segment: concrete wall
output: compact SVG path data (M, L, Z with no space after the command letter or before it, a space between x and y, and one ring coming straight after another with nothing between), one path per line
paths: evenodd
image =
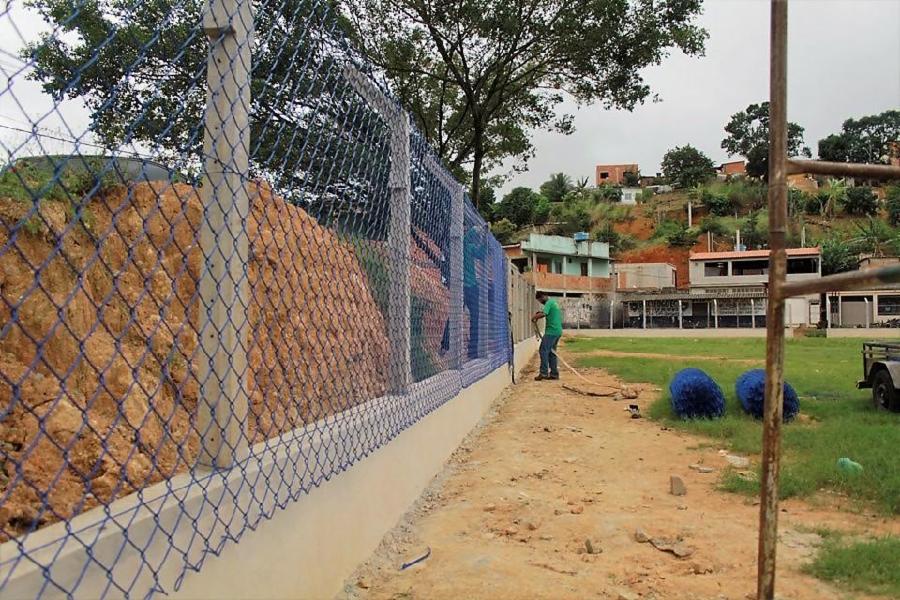
M310 432L291 432L278 440L277 451L267 452L261 461L247 463L246 468L212 471L198 480L186 472L114 502L107 508L97 508L40 530L23 539L0 544L0 575L4 598L32 598L40 589L42 598L65 598L61 590L77 588L76 598L120 597L119 587L138 599L150 596L186 599L227 598L330 598L339 592L346 577L372 552L442 466L448 457L510 382L506 364L491 373L488 361L472 361L461 375L467 380L470 365L480 370L483 362L488 374L409 427L345 471L325 482L321 465L309 463L307 472L299 472L297 462L315 453L315 445L365 434L367 421L382 418L395 402L417 401L430 393L424 388L403 398L387 397L349 409L339 431L322 432L312 423ZM279 473L294 473L311 491L296 498L274 497L267 480ZM532 337L516 345L516 365L519 370L534 356L538 341ZM254 530L243 531L243 525L271 512L272 519L262 519ZM442 377L461 377L448 372L421 384L442 387ZM209 544L218 555L204 553Z
M188 576L179 592L169 597L188 599L224 598L276 598L309 599L332 598L340 591L346 578L374 552L383 537L409 508L493 402L511 382L505 366L468 388L347 471L304 496L235 544L228 545L220 556L208 561L202 570ZM516 345L516 370L521 371L537 350L537 338L531 338Z

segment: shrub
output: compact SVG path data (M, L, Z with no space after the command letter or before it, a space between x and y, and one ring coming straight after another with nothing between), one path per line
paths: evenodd
M737 205L733 199L729 195L715 193L708 189L704 189L700 195L700 201L707 209L711 214L721 216L727 216L733 213Z
M723 235L729 232L720 219L713 216L706 216L699 222L699 231L702 233L711 233L714 235Z
M677 221L667 220L660 223L657 227L654 233L655 238L664 240L671 246L691 246L696 242L697 234L695 230L688 228L686 224Z
M900 185L895 185L888 188L886 194L886 204L888 213L889 221L892 226L896 226L900 225Z
M878 199L869 187L861 186L847 189L842 203L845 212L850 215L865 216L876 215L878 208Z
M491 231L495 238L503 245L512 243L517 230L516 226L512 222L505 218L504 218L491 224Z

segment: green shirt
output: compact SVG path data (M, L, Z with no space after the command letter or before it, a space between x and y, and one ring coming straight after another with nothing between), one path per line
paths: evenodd
M552 299L548 299L544 305L543 312L546 318L545 335L556 336L562 336L562 322L561 311L556 301Z

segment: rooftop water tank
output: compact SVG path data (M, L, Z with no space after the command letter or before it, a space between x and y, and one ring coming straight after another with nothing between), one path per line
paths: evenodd
M575 242L583 242L588 240L590 235L586 232L578 232L573 235Z

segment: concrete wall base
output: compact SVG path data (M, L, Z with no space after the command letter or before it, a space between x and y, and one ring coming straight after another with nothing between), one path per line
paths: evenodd
M215 598L274 598L311 599L331 598L340 592L346 578L374 552L383 537L407 511L467 434L480 420L491 404L509 384L508 368L504 365L398 435L395 439L343 473L310 492L241 538L240 543L227 545L219 556L207 559L201 571L188 573L177 592L168 595L172 598L200 599ZM517 371L521 371L537 350L538 340L532 338L518 344L515 351Z

